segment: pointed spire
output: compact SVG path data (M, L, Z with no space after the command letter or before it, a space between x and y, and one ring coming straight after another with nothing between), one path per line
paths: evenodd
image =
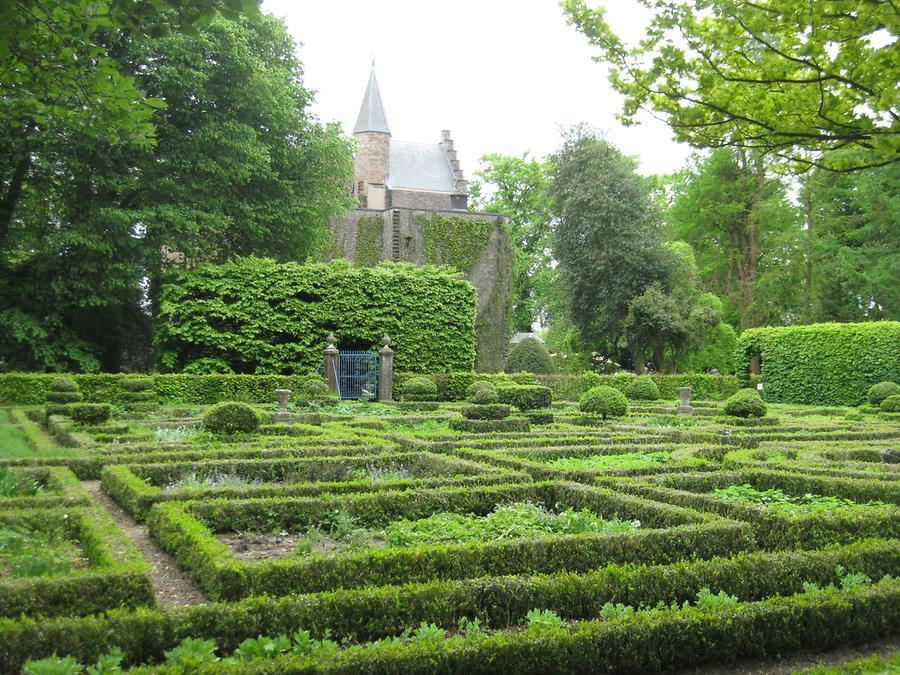
M375 75L373 58L373 65L368 84L353 133L370 132L380 132L390 134L385 112Z

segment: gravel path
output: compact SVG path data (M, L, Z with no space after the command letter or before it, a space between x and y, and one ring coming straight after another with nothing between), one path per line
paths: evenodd
M135 545L143 557L151 566L151 580L159 603L165 607L176 607L209 602L203 592L179 567L173 557L161 549L151 537L147 527L137 522L102 492L99 481L83 481L84 486L97 502L104 507L126 535Z

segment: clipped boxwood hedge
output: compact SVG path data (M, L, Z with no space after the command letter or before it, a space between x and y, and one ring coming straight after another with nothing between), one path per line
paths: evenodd
M687 557L722 555L753 547L747 525L724 521L710 515L619 494L615 491L570 483L542 483L376 493L317 498L158 503L151 508L147 521L153 535L203 587L213 599L236 599L253 595L313 592L340 588L514 573L524 570L548 572L585 570L615 561L673 562ZM575 508L588 508L606 516L641 520L642 528L622 532L563 535L462 544L379 549L369 548L359 552L242 562L211 532L270 530L274 526L288 530L306 527L330 518L336 509L343 509L363 525L380 525L394 519L426 517L440 511L487 514L498 504L524 500Z
M135 613L116 610L99 617L7 620L0 619L0 671L18 672L25 660L48 656L52 653L71 655L83 662L92 662L115 645L125 650L128 664L161 661L164 653L186 637L212 638L226 651L234 650L247 636L289 634L302 627L317 636L329 629L336 640L352 635L356 640L369 641L396 635L398 628L426 621L454 629L460 617L479 617L488 627L500 629L521 624L527 612L535 607L548 608L569 619L594 619L606 601L634 606L693 600L697 589L704 587L725 591L746 602L776 595L786 596L803 591L803 581L825 585L836 582L835 566L861 572L877 580L900 565L897 548L892 541L874 540L828 550L807 552L743 553L728 559L687 561L668 565L612 565L582 573L527 576L484 577L477 582L451 580L278 598L256 598L230 603L216 603ZM854 592L883 596L885 601L870 607L872 626L893 627L898 617L888 602L896 595L885 584ZM819 625L819 640L834 638L834 630L846 630L846 615L835 616L830 607L822 607L822 619L830 628ZM839 599L838 607L848 608L848 593L818 594L817 598ZM619 642L627 646L642 629L631 624ZM700 642L721 644L721 630L730 623L720 621L715 641L710 636ZM759 648L758 636L746 644ZM795 636L794 629L785 629L782 635ZM558 671L557 664L549 664L547 671ZM772 632L762 625L759 636ZM666 638L654 647L670 644ZM677 623L672 634L681 634Z
M694 373L666 375L654 374L648 376L656 385L660 392L660 398L673 401L679 398L679 387L691 387L693 391L693 400L723 400L737 391L738 387L736 377L729 375L715 375ZM636 376L630 373L624 373L607 375L587 372L579 375L535 375L536 380L552 389L554 399L576 401L587 391L595 386L604 385L611 386L625 393L630 384L635 380Z
M832 323L801 326L760 328L744 331L739 338L737 375L743 387L749 386L749 363L754 354L760 354L765 399L772 402L810 404L857 405L866 401L868 390L873 384L885 381L900 382L900 322L884 322L864 323Z
M96 507L60 507L0 510L0 524L27 525L38 530L50 523L64 529L67 537L78 543L91 567L56 576L16 578L0 577L0 616L15 617L24 614L50 616L76 615L83 616L119 607L155 606L155 597L149 574L149 567L135 547L104 510Z

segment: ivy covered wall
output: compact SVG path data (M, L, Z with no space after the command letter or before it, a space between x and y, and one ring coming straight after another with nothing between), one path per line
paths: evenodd
M328 333L333 331L340 347L357 349L379 344L384 333L391 337L398 371L437 372L472 369L475 359L476 293L474 287L453 269L388 262L374 267L354 267L344 259L322 264L277 263L269 259L248 258L219 266L206 266L174 272L162 289L155 342L162 370L179 371L202 359L221 359L236 373L275 374L305 374L320 367Z
M503 218L493 214L476 214L463 211L442 212L399 208L382 211L358 209L332 227L333 236L328 245L320 249L324 259L333 258L336 251L359 266L371 266L391 257L395 249L400 260L418 264L448 265L462 272L477 289L477 316L476 323L477 345L476 367L479 371L490 372L502 370L506 349L511 286L512 246Z

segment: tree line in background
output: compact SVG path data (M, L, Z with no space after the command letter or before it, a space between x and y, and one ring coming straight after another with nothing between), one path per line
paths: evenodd
M895 95L900 53L896 46L895 11L888 3L810 3L805 0L776 0L763 4L700 0L639 0L653 13L644 42L631 47L617 36L600 8L591 10L580 0L565 0L562 10L609 66L611 85L625 97L621 120L632 124L643 109L667 121L676 137L699 149L687 168L671 176L641 177L634 161L587 127L572 128L551 157L487 155L473 190L473 208L507 213L516 250L512 329L528 331L535 321L548 328L547 342L577 370L594 365L583 355L591 352L640 371L648 364L659 371L729 370L737 331L755 326L900 318L900 197L898 191L900 124ZM152 318L168 268L253 255L303 262L330 221L349 207L352 144L337 127L324 127L313 117L294 43L282 22L259 12L256 0L96 0L87 13L79 0L15 0L0 7L0 240L0 370L139 370L151 367Z
M562 2L567 19L599 51L596 59L608 65L611 86L625 97L620 121L633 125L643 110L669 123L675 137L700 150L685 169L673 175L644 178L635 173L636 164L594 131L581 127L570 130L558 151L548 158L485 156L475 191L477 208L512 213L513 234L519 248L513 318L514 330L528 331L535 322L547 327L548 345L580 370L587 363L576 355L590 350L641 372L647 363L662 371L728 368L736 331L763 325L900 319L900 118L895 95L900 62L895 8L888 2L854 3L775 0L763 4L700 0L638 0L652 13L643 41L630 47L607 21L604 7L591 8L582 0Z

